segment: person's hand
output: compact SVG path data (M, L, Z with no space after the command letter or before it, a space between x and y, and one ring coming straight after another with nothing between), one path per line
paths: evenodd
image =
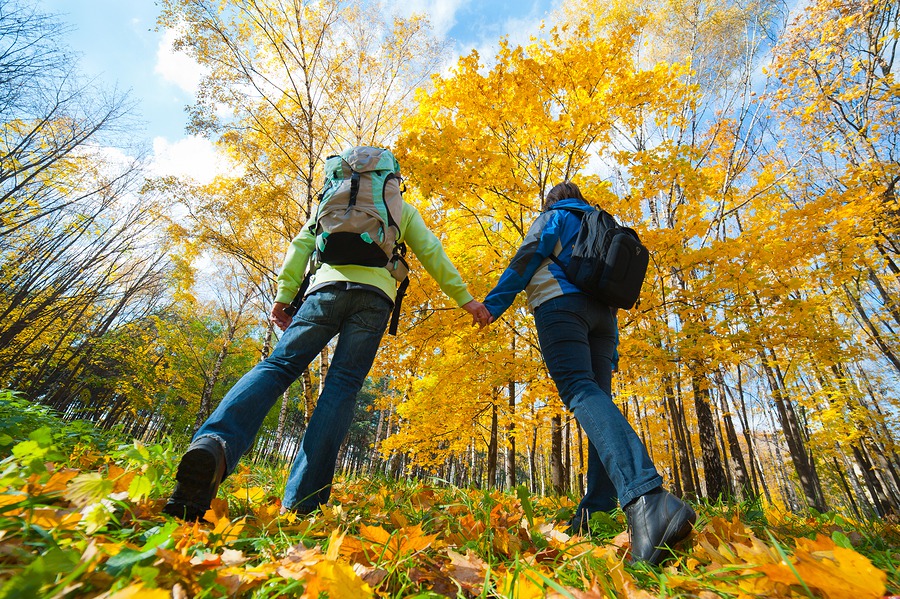
M490 324L493 320L493 317L484 304L475 300L471 300L461 307L473 316L473 325L478 324L480 328Z
M285 308L290 304L278 302L275 302L271 310L270 317L271 321L283 331L286 330L292 321L292 317L285 312Z

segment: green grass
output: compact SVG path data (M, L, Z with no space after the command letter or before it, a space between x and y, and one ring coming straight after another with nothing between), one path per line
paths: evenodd
M625 548L614 545L622 541L626 522L621 511L597 515L590 521L592 536L568 538L562 532L574 505L573 497L537 497L522 487L507 492L461 489L436 480L393 480L382 475L337 480L331 502L307 520L277 515L286 472L281 466L240 467L221 487L228 513L214 524L189 525L160 514L179 454L170 444L144 446L81 423L66 423L48 411L7 393L0 400L0 418L15 418L14 426L0 419L0 493L0 597L109 597L139 590L142 597L171 596L173 587L191 597L243 596L257 598L302 596L363 597L376 592L381 597L538 597L621 596L645 591L652 596L681 597L713 596L826 597L837 592L832 576L874 579L883 571L887 583L870 596L900 592L900 535L895 521L853 521L835 513L787 514L757 503L699 504L697 531L663 568L627 565ZM814 552L803 544L818 539Z

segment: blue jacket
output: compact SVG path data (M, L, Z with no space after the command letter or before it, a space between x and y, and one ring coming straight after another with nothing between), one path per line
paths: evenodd
M539 215L530 228L517 252L493 289L483 302L495 319L500 317L510 306L519 292L525 290L529 305L532 310L548 300L562 295L582 292L565 278L561 268L548 257L552 254L556 254L563 264L567 264L571 254L571 250L580 227L579 215L564 208L572 208L586 212L594 211L594 207L582 201L569 198L555 203L552 208Z

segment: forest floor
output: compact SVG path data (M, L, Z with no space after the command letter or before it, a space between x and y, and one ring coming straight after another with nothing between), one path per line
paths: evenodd
M284 468L242 467L225 482L204 523L185 523L161 514L178 454L170 445L123 444L83 423L63 423L21 401L6 399L0 409L0 599L29 597L176 598L225 597L451 597L568 598L731 597L883 598L900 594L900 522L852 519L835 513L798 515L772 507L746 504L696 505L699 516L695 531L661 568L628 564L628 539L622 512L594 516L591 536L569 536L563 531L575 505L570 497L539 497L520 487L510 492L463 489L435 481L396 481L383 478L338 480L329 504L307 518L279 514Z

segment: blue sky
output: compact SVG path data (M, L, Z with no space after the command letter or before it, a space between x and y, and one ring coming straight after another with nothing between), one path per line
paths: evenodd
M194 173L214 168L209 145L201 140L191 139L183 132L186 121L184 107L192 101L191 89L197 74L190 61L183 56L173 54L165 42L172 37L156 29L157 7L152 0L36 0L42 10L58 14L72 29L65 37L73 50L80 55L80 69L84 75L97 78L104 87L130 91L131 97L137 102L136 113L147 124L142 136L152 146L158 170L167 173L180 167ZM436 32L454 40L457 54L465 54L475 47L485 56L494 49L499 38L507 34L514 42L525 42L548 13L559 5L559 0L406 0L401 3L388 0L388 6L395 5L405 12L424 12L428 14ZM193 161L204 161L203 165L187 165L188 157Z

